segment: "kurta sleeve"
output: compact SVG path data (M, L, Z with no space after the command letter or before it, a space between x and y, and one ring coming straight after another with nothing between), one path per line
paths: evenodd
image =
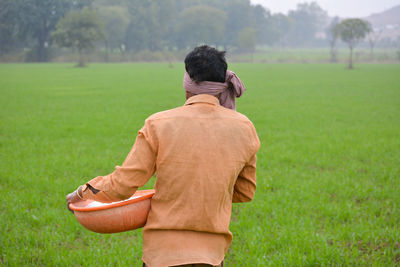
M234 188L233 196L232 201L233 203L244 202L248 202L252 200L254 196L256 188L256 160L257 158L255 154L244 167L240 173L236 181Z
M126 199L132 196L138 188L144 186L154 173L155 173L156 151L154 144L145 125L139 132L135 142L129 154L121 166L116 166L115 171L106 176L99 176L91 180L84 186L82 195L84 199L91 199L102 202L112 202Z

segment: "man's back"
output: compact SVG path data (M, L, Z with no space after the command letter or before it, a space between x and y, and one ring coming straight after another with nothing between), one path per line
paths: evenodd
M146 266L172 266L199 263L200 264L219 265L223 260L226 252L232 240L232 235L229 230L232 202L247 202L253 198L256 186L256 154L260 145L254 126L245 116L236 112L235 98L240 97L246 89L243 83L235 73L227 69L224 51L220 51L205 45L197 47L185 57L185 72L183 82L187 100L185 106L155 114L149 117L137 137L134 145L122 166L117 166L114 172L106 176L98 176L67 195L67 202L72 203L85 199L91 199L103 202L112 202L129 198L138 188L144 186L152 175L156 174L155 194L151 201L151 209L143 233L143 260Z
M244 115L220 106L217 98L209 95L197 95L188 99L185 106L155 114L146 120L145 125L141 131L156 155L156 168L157 178L155 188L156 193L151 201L151 210L144 231L144 260L149 266L174 265L191 262L202 262L216 265L221 262L228 247L232 240L232 236L228 229L230 220L232 202L242 202L251 200L255 190L255 155L259 147L259 141L253 125ZM179 251L180 256L175 255Z

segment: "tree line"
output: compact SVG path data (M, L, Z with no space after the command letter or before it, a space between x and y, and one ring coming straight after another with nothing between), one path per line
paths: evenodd
M0 55L17 51L27 51L28 61L49 61L51 56L50 49L56 45L63 47L73 47L82 53L86 49L100 46L107 53L118 53L146 51L183 50L205 43L227 49L236 49L247 52L253 52L256 45L306 47L321 41L317 33L325 33L328 40L331 33L335 44L338 34L333 31L332 25L328 26L329 16L316 2L298 4L296 9L289 11L287 15L279 13L273 14L261 5L252 5L249 0L116 0L110 1L100 0L0 0Z

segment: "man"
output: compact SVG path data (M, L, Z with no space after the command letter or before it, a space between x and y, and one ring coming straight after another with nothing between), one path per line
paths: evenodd
M143 233L143 256L144 266L222 266L225 254L232 240L232 234L229 230L232 202L246 202L252 200L256 186L256 154L260 145L254 126L245 116L235 111L235 98L241 95L245 89L239 78L233 72L228 71L224 53L208 46L202 46L196 48L186 56L185 64L184 86L187 100L184 106L154 114L148 118L139 133L132 149L122 166L117 166L115 171L109 175L96 177L67 196L67 203L76 202L81 198L107 202L119 201L128 198L156 172L155 194L151 201L151 208Z

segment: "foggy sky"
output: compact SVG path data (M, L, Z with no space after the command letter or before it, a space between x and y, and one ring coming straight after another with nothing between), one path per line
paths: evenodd
M327 11L330 16L351 17L365 17L373 13L380 12L400 4L400 0L313 0L316 2L325 10ZM251 0L252 3L257 4L261 4L267 8L273 13L281 12L286 14L288 10L295 9L298 3L313 2L310 0Z

